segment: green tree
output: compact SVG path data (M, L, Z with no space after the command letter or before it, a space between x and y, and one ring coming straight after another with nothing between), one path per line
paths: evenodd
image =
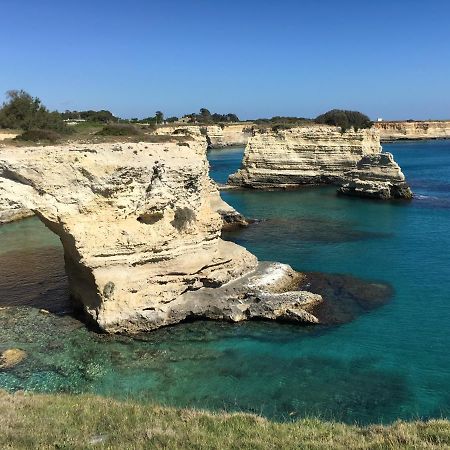
M164 119L164 115L163 112L159 111L156 111L155 116L156 121L157 125L158 123L160 124L162 123Z
M33 97L23 90L11 90L6 93L7 101L3 103L0 113L0 128L8 128L21 129L26 131L33 129L49 129L62 131L65 127L61 114L55 111L51 112L44 106L39 98Z
M316 117L315 122L317 123L331 125L340 127L342 132L345 132L347 129L354 128L356 132L358 129L369 128L373 125L373 122L364 114L357 111L352 111L344 110L334 109Z

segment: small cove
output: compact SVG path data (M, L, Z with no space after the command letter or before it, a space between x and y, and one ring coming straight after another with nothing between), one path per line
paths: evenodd
M450 141L422 141L385 144L383 149L393 152L418 197L411 203L370 201L336 196L333 187L312 187L287 192L223 191L223 198L246 216L262 220L246 229L228 233L224 237L243 245L263 260L275 260L291 264L297 270L353 276L389 284L395 293L389 303L365 313L352 322L331 328L306 328L293 325L257 322L234 325L214 322L196 322L163 329L135 339L94 334L65 312L68 306L61 244L36 218L0 227L0 304L14 304L20 308L0 311L0 350L17 346L28 352L28 358L13 370L0 371L0 388L11 390L25 389L46 392L91 392L109 396L188 407L251 411L279 420L313 415L350 422L371 423L423 417L450 417L450 359L447 353L450 342L449 316L450 272ZM243 148L209 151L212 177L221 183L240 166ZM45 307L60 315L38 313L39 307Z

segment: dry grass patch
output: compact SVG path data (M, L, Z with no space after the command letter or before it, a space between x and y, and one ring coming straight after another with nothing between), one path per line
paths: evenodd
M78 449L87 448L130 449L193 449L330 449L435 449L450 448L450 422L443 420L425 422L399 422L389 426L360 427L311 419L300 420L292 423L276 423L254 415L244 414L213 413L123 402L87 395L45 395L18 393L12 395L2 392L0 396L0 407L2 412L0 416L0 449L57 448Z

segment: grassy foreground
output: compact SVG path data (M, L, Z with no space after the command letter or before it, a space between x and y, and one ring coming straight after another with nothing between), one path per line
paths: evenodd
M197 449L317 449L328 448L365 449L404 448L437 449L450 448L450 421L436 420L426 422L398 422L391 426L359 427L308 419L290 423L275 423L254 415L242 414L215 414L198 411L137 404L85 395L46 395L19 393L13 395L0 391L0 449L7 449L56 449L106 448L121 449L161 448L174 449L182 448Z

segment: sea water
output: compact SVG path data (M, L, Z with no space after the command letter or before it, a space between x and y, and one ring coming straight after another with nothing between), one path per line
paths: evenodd
M0 350L17 346L27 352L27 360L12 369L0 371L0 388L12 391L22 389L44 392L89 392L122 399L216 410L251 411L280 421L313 415L353 423L385 423L400 419L450 417L450 259L450 141L420 141L385 144L384 149L393 153L408 179L416 196L412 202L389 202L338 197L333 187L309 187L293 191L223 191L223 198L246 216L260 220L248 228L225 234L225 238L243 245L262 260L274 260L290 264L297 270L343 274L390 285L394 293L390 301L346 324L327 328L260 322L233 324L214 322L197 322L177 325L133 338L103 335L90 331L70 315L61 244L36 218L0 227L0 304L16 306L0 311ZM240 166L243 148L210 151L211 176L221 183ZM43 307L55 313L47 314L38 311Z

